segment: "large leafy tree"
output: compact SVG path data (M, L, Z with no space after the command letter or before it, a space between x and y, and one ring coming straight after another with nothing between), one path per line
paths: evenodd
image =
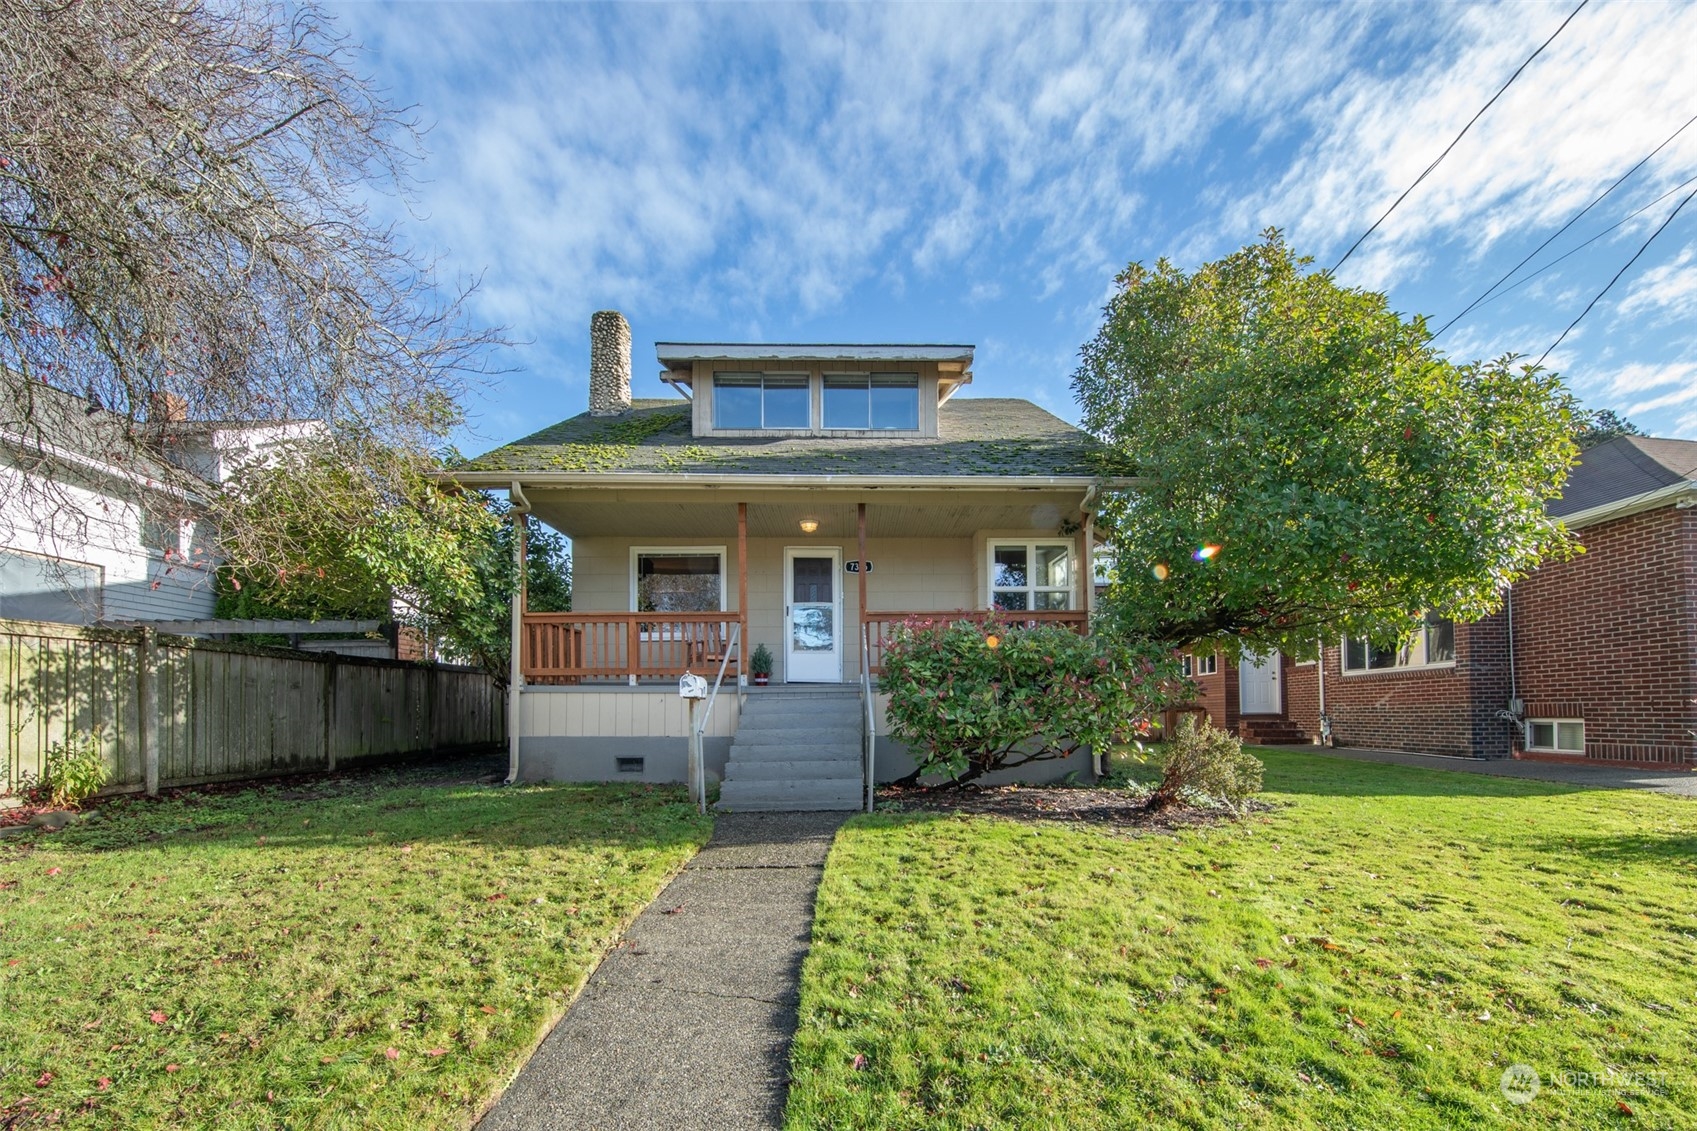
M441 643L444 656L505 675L509 664L510 607L514 586L513 528L505 504L480 492L461 490L431 475L401 481L406 490L395 491L396 480L337 462L329 451L298 448L276 464L245 469L219 514L256 533L261 544L295 548L294 559L269 558L266 565L225 566L219 573L219 616L241 618L394 619ZM571 560L563 537L532 524L526 560L527 601L534 612L571 610Z
M1426 609L1468 620L1497 610L1505 586L1569 544L1566 532L1543 508L1558 492L1576 451L1557 376L1509 359L1454 365L1434 351L1424 319L1402 317L1376 292L1343 286L1294 253L1276 230L1260 241L1187 274L1166 260L1128 266L1073 379L1087 428L1106 443L1106 472L1141 477L1141 488L1106 495L1099 518L1117 563L1103 609L1107 625L1176 645L1210 640L1230 654L1272 646L1312 655L1318 637L1341 633L1390 641L1411 631Z
M445 290L368 203L386 194L404 196L418 151L415 124L355 70L354 54L320 9L273 0L0 0L0 366L26 392L38 381L87 398L118 422L102 433L100 459L139 480L171 477L158 458L184 420L318 420L341 462L360 467L401 493L460 418L459 395L480 372L495 335L465 317L465 288ZM35 397L13 392L0 409L0 432L43 473L0 482L0 513L46 515L75 502L60 487L78 468L53 468L66 439ZM268 566L298 555L234 521L240 511L223 516L220 550L233 559ZM196 494L206 487L182 470L179 487Z

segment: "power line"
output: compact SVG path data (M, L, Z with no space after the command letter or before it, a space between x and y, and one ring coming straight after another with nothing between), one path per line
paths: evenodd
M1346 252L1327 274L1334 274L1362 244L1426 178L1449 154L1475 124L1521 74L1587 5L1591 0L1581 0L1580 4L1562 23L1513 73L1505 83L1462 129L1458 135L1374 223Z
M1570 219L1482 294L1449 320L1432 335L1434 339L1442 334L1468 313L1487 299L1538 254L1568 230L1593 208L1611 194L1697 120L1696 114L1677 129L1648 155L1639 161Z
M1633 256L1551 345L1538 360L1537 365L1541 365L1547 357L1605 295L1679 213L1692 198L1697 196L1697 189L1693 189L1676 207Z
M1697 177L1692 177L1673 187L1585 241L1489 298L1486 302L1495 301L1537 278L1563 261L1599 240L1662 201L1697 182Z

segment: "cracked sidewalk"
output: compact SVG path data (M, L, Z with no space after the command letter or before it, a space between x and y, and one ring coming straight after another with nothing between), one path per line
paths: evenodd
M788 1053L796 1022L800 969L809 945L815 894L835 831L850 813L752 813L719 815L710 844L675 877L598 966L576 1001L477 1127L482 1131L601 1129L777 1128L781 1123L788 1082Z

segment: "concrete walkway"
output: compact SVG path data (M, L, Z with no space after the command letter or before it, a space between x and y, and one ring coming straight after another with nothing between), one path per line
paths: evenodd
M1356 748L1291 747L1306 753L1314 753L1349 759L1496 776L1538 780L1590 788L1631 789L1697 798L1697 773L1689 771L1662 771L1577 764L1508 759L1478 759Z
M847 813L755 813L720 815L710 844L672 881L593 974L578 999L479 1126L479 1131L598 1129L708 1129L777 1128L780 1124L787 1091L789 1046L796 1024L800 968L810 942L814 900L828 849Z

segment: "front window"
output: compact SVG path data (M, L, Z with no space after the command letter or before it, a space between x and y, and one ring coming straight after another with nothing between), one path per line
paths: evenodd
M637 551L635 555L635 611L660 613L709 612L722 611L724 587L723 554L718 551L685 550L669 551Z
M1347 672L1361 672L1451 664L1455 659L1454 624L1451 619L1428 612L1414 637L1405 644L1385 646L1362 638L1345 639L1343 647L1343 670Z
M782 429L806 430L811 426L811 402L808 377L798 376L715 373L713 388L713 419L715 428L731 430Z
M1064 610L1071 608L1072 591L1071 548L1068 543L1039 543L992 544L990 567L992 608L1006 611L1031 611Z
M823 378L823 426L827 429L899 430L916 431L919 426L918 376L900 374L828 375Z

